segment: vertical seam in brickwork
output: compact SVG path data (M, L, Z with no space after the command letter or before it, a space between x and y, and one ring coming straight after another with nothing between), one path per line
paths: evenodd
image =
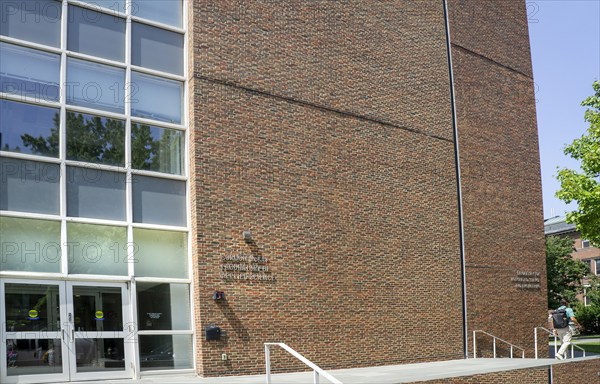
M464 358L468 358L468 340L467 317L466 279L464 240L463 213L462 208L462 197L458 134L455 100L454 81L453 74L450 29L447 5L447 0L443 0L446 37L448 64L450 88L450 97L452 120L454 139L455 161L457 190L457 195L459 230L459 242L461 269L461 274L463 309L463 348Z

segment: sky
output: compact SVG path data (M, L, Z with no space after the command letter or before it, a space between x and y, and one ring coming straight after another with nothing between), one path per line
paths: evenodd
M536 0L527 2L530 41L533 67L541 164L544 213L545 218L561 215L576 208L575 202L568 205L553 196L561 186L556 179L557 167L578 169L580 163L563 154L564 147L585 133L589 125L583 119L585 108L580 105L582 101L593 93L592 84L594 80L600 80L600 0Z

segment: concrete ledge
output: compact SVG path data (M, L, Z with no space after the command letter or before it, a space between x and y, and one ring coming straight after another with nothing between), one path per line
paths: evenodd
M491 373L496 372L534 368L592 360L596 360L600 363L600 356L592 356L565 360L545 359L510 359L506 358L488 359L483 358L388 366L334 370L327 371L345 384L395 384L417 382L425 382L431 380ZM111 380L111 383L120 383L127 384L131 383L200 384L265 384L265 375L239 376L232 376L213 378L201 378L191 375L157 375L144 377L140 380ZM272 384L285 384L312 383L313 372L297 372L299 373L272 374ZM321 384L328 383L327 379L321 378ZM87 382L87 384L96 383L107 383L102 381L94 382Z

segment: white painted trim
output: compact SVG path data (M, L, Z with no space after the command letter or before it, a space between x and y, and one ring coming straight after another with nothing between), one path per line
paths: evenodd
M0 35L0 42L3 42L11 44L17 45L28 48L32 48L38 50L50 53L58 54L60 55L62 51L61 48L58 48L50 46L32 42L11 37Z
M191 279L181 278L167 278L147 277L136 277L135 279L137 283L158 283L181 284L189 284L191 283Z
M132 21L137 22L156 27L170 31L175 32L182 34L185 34L186 31L185 28L181 28L162 23L143 18L136 16L132 16L131 19ZM185 13L182 21L182 25L186 26L185 25ZM182 3L182 6L185 6L185 3ZM185 2L186 0L182 0Z
M127 65L126 63L113 60L91 55L73 51L66 50L66 55L71 58L87 61L118 68L125 69Z
M147 335L147 336L158 335L192 335L193 333L192 331L186 330L181 331L179 330L139 330L137 333L142 336Z
M61 221L61 215L55 215L35 213L26 212L12 211L0 211L0 217L11 217L15 218L34 219L54 221Z
M66 108L69 112L73 112L93 115L97 116L125 121L126 115L113 112L98 110L86 107L79 106L68 104L66 104Z
M8 100L22 103L31 104L35 106L41 106L53 108L60 109L62 103L58 102L45 100L42 98L35 98L24 95L13 94L9 93L0 92L0 100L4 99Z
M169 73L171 72L166 72L148 68L138 66L134 65L131 65L131 69L134 71L151 75L158 77L165 78L172 80L183 82L186 80L185 76Z
M132 168L131 173L136 175L152 177L158 177L162 179L169 179L173 180L186 181L187 177L185 176L172 174L153 171L143 170L133 169Z
M185 125L183 125L172 123L154 120L139 117L133 116L131 116L132 123L133 122L141 124L145 124L162 128L166 128L178 130L183 131L187 129Z
M20 153L16 152L0 151L0 156L3 157L10 158L40 162L56 164L61 164L61 159L51 157Z
M109 8L105 8L95 3L87 3L75 0L67 0L69 4L88 9L98 12L121 18L125 18L126 14L116 10ZM116 4L119 1L115 1Z

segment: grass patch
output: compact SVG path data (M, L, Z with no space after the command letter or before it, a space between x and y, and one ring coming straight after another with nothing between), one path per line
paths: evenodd
M582 348L587 352L600 354L600 344L596 343L576 343L574 344Z

